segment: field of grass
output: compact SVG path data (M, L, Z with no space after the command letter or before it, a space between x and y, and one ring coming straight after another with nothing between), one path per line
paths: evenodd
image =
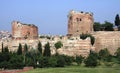
M104 68L101 67L91 68L84 67L74 66L69 66L71 67L57 68L39 68L26 72L23 73L120 73L120 67L116 68L110 68L104 67L106 68L102 67Z

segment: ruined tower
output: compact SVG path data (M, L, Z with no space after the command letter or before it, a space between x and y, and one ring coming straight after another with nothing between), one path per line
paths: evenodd
M38 27L32 24L24 24L17 21L13 21L12 24L12 38L17 40L24 39L37 39L38 37Z
M77 12L77 11L72 10L69 12L68 19L68 35L79 35L83 33L86 34L87 33L91 33L93 30L93 25L94 21L93 17L93 13L86 12L82 12L81 10L81 12Z

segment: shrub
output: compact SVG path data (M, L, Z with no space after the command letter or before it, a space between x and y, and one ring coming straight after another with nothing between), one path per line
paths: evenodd
M61 41L57 41L59 42L56 42L54 46L55 46L56 49L58 49L62 47L63 45Z
M97 66L98 62L97 60L98 58L96 55L98 54L92 51L91 50L89 56L85 59L84 64L85 62L85 66L89 67L93 67Z
M75 62L79 65L82 63L83 59L83 57L81 56L76 56Z

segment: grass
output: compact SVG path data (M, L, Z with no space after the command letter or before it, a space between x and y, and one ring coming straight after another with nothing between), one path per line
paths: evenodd
M119 68L116 67L114 68L110 67L112 68L106 67L101 68L103 67L90 68L77 66L76 66L69 66L71 67L57 68L39 68L26 72L23 73L120 73L120 68L118 67Z

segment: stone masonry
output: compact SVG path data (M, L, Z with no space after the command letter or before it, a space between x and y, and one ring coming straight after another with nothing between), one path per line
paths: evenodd
M73 10L71 11L70 12L68 16L68 35L78 35L84 33L91 33L93 30L94 19L93 18L93 14L88 12L81 12L83 11L79 12Z
M17 21L13 21L12 24L12 38L15 39L37 39L38 37L38 27L32 24L24 24Z

